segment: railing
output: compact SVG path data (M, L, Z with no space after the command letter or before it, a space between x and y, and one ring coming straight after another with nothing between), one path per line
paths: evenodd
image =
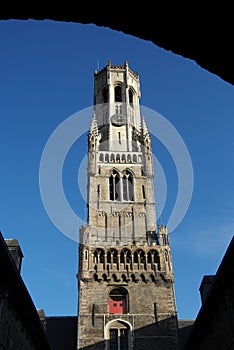
M142 153L140 152L110 152L102 151L104 152L99 152L99 155L98 162L105 163L125 163L129 164L130 163L135 164L133 163L141 164L142 162Z

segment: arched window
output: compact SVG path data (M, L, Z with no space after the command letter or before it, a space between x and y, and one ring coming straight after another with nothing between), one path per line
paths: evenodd
M132 104L133 104L133 94L132 90L129 90L129 103Z
M114 169L109 179L109 190L110 200L115 201L119 201L121 200L120 187L120 178L119 173L115 170Z
M121 85L120 87L119 85L115 87L115 102L122 102L122 96Z
M133 178L132 174L128 171L127 170L123 177L123 200L128 201L133 201L134 199L133 182Z
M94 251L93 258L93 262L97 264L102 263L104 263L104 250L100 248L98 248Z
M126 264L130 264L131 262L131 252L130 250L125 248L126 249L123 249L120 253L120 263L122 263L126 265Z
M145 253L142 249L138 249L138 250L134 252L134 263L137 264L144 264L145 262Z
M116 249L110 249L109 251L108 249L107 256L107 263L111 263L109 264L116 263L117 265L118 259L118 254Z
M128 313L128 291L123 288L115 288L111 290L109 294L109 313L112 314L124 314Z
M149 251L148 256L148 263L157 264L159 271L160 269L160 258L157 250L153 249Z

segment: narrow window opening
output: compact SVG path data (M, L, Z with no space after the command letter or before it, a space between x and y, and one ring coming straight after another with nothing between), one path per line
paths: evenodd
M129 90L129 102L132 106L133 102L133 94L131 90Z
M120 86L116 86L115 89L115 102L122 102L122 93L121 88Z
M108 101L108 91L105 87L105 89L103 89L102 94L102 101L103 103L107 103Z
M121 145L121 132L118 132L119 145L120 143Z
M145 188L143 184L142 187L142 194L144 201L146 199L145 190Z
M110 200L115 201L119 201L121 200L120 189L120 177L117 171L114 170L109 179L109 188Z

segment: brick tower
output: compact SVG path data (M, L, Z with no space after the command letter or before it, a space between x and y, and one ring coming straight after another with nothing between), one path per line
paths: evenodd
M139 75L130 69L127 62L123 65L114 65L108 61L106 67L94 73L94 109L88 139L88 178L87 195L88 217L87 224L80 228L78 286L79 291L78 310L78 349L133 350L147 349L172 350L178 349L177 332L177 321L172 260L167 229L164 225L157 225L154 194L154 177L151 139L145 119L140 113L140 88Z

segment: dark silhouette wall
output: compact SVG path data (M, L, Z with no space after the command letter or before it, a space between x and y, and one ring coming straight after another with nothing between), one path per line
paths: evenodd
M110 2L106 5L104 2L88 3L83 2L80 8L76 2L70 3L59 2L52 10L41 3L36 6L32 3L28 3L24 7L22 3L13 6L10 2L4 4L4 8L1 9L0 20L15 19L25 20L30 19L42 20L46 19L64 22L75 22L85 24L94 24L105 27L138 37L145 40L150 41L158 46L187 58L194 60L198 65L223 79L231 84L234 84L234 72L233 68L234 56L233 43L234 23L233 18L232 3L220 2L207 3L198 1L194 1L186 3L170 2L154 2L146 1L138 6L130 2L126 3L122 6L116 3Z

